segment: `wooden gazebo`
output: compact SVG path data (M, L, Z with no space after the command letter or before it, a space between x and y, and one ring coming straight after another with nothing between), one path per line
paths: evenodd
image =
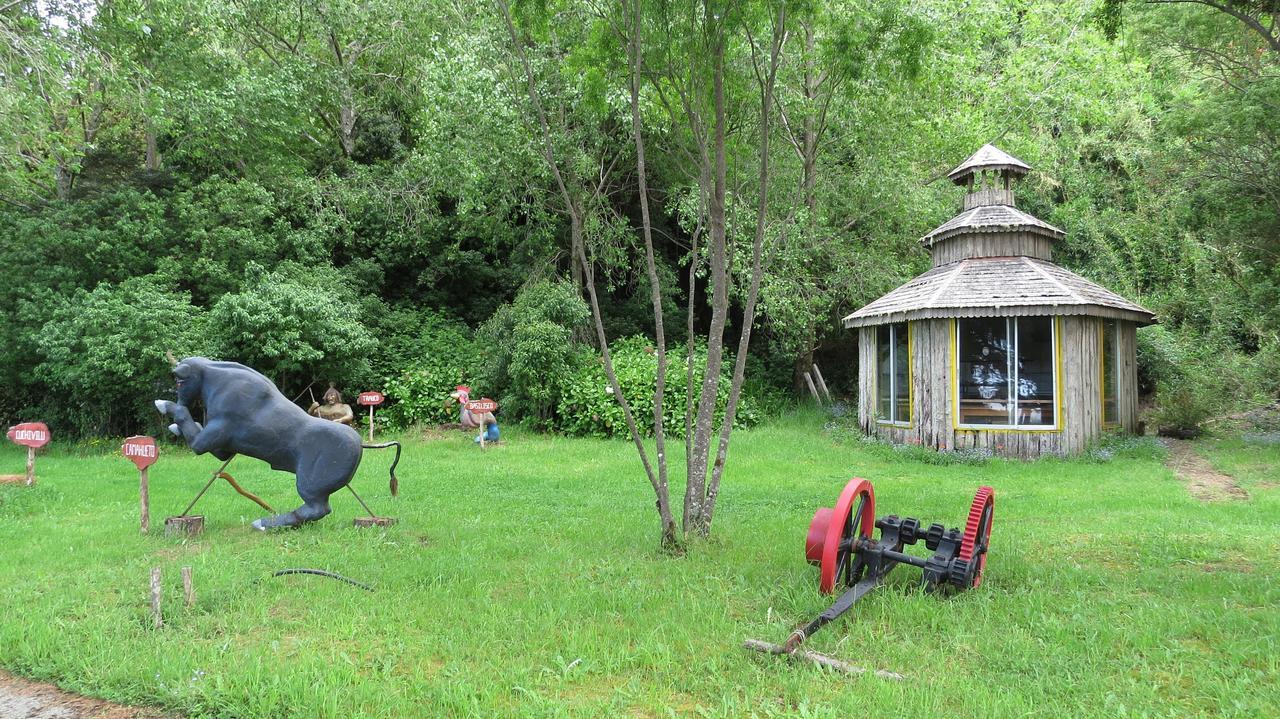
M947 175L952 181L967 188L962 212L921 238L932 254L933 268L846 317L844 326L859 329L859 422L866 433L891 441L948 450L986 448L1001 456L1075 455L1106 429L1137 429L1136 327L1156 322L1150 311L1053 263L1051 249L1064 232L1016 208L1012 182L1031 168L988 143Z

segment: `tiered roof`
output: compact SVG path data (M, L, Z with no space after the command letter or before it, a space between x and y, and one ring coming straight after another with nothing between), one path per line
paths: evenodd
M949 173L947 177L957 184L965 184L967 178L976 172L985 170L1006 171L1016 175L1026 175L1031 169L1029 165L988 143L981 148Z
M1150 311L1072 272L1050 262L1028 257L987 257L966 259L934 268L844 318L846 328L930 318L1056 315L1089 315L1115 318L1150 324L1155 318Z
M1006 205L983 205L965 211L949 220L921 238L921 242L928 246L957 235L968 233L995 232L1026 231L1044 235L1056 240L1065 237L1064 231L1012 206Z
M1047 260L1023 256L1011 249L1006 253L995 252L990 256L968 257L935 267L844 318L846 328L930 318L1053 315L1087 315L1123 319L1146 325L1156 321L1153 312ZM1012 206L1012 192L980 188L968 194L967 203L972 206L920 239L927 246L985 233L1015 237L1015 233L1034 233L1055 240L1065 237L1064 231ZM970 179L980 173L997 172L1007 181L1030 170L1029 165L988 144L962 163L947 176L955 182L972 186Z

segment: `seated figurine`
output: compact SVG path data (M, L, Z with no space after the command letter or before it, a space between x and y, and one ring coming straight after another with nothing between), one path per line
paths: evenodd
M343 403L341 394L335 388L331 382L328 389L323 395L324 405L313 402L307 413L320 418L348 425L352 424L354 417L351 407L347 404Z
M499 428L496 418L492 412L473 412L468 407L471 389L465 385L458 385L450 395L451 398L457 401L460 407L460 424L465 428L478 428L482 432L474 438L474 443L487 443L498 442L500 438Z

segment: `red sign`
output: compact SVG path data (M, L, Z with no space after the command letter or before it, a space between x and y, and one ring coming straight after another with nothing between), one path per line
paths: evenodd
M7 433L7 437L16 444L33 448L41 448L50 441L50 433L46 425L40 422L23 423L10 427Z
M375 391L364 392L359 395L357 401L359 405L366 406L374 406L382 404L384 402L385 398L382 393Z
M143 470L156 462L159 454L158 448L153 438L148 436L134 436L126 439L122 447L123 456L133 462L139 470Z
M498 410L498 404L494 401L488 398L466 402L466 409L473 413L489 413Z

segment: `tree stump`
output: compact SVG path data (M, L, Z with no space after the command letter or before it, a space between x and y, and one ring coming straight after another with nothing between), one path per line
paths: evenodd
M165 518L165 536L181 536L196 537L202 533L204 525L204 515L186 515Z
M398 521L394 518L388 517L358 517L354 519L354 526L358 528L375 527L384 527L393 525Z

